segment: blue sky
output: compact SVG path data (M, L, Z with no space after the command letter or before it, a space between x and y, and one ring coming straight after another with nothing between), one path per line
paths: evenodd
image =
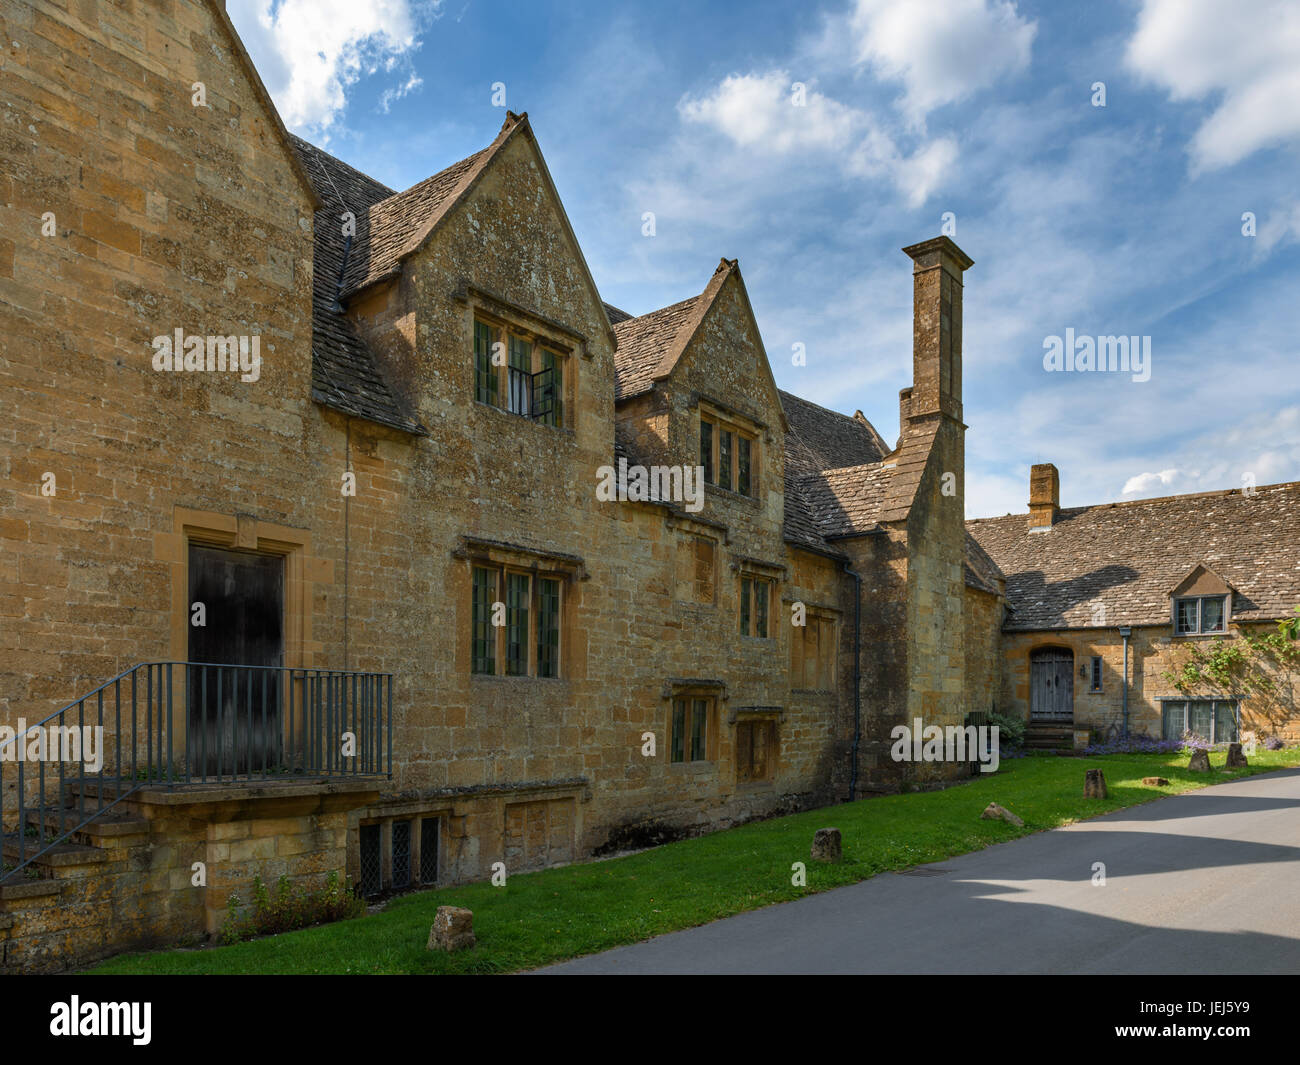
M847 0L837 3L487 3L480 0L229 0L229 10L289 128L399 190L488 144L505 116L491 98L500 81L509 109L527 112L604 299L637 315L700 292L721 256L738 258L779 385L846 414L860 408L892 444L898 433L897 392L911 382L911 264L899 248L937 234L950 211L957 241L976 263L966 276L964 353L968 517L1025 511L1031 463L1052 461L1060 468L1063 506L1300 480L1300 5L1286 0L1130 0L1074 5L998 0ZM1150 375L1045 371L1044 341L1072 329L1077 336L1150 336ZM804 344L807 365L792 365L792 345ZM643 214L655 213L655 236L642 235ZM1255 236L1243 235L1243 213L1254 213Z

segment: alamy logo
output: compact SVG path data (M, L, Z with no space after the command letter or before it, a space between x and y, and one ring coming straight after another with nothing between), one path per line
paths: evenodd
M103 726L34 726L28 730L25 718L18 718L17 728L0 724L0 761L37 762L81 762L92 772L98 772L103 766Z
M1112 372L1131 373L1133 382L1144 382L1149 380L1151 372L1151 336L1077 336L1072 328L1066 328L1065 336L1049 335L1043 341L1044 354L1043 367L1048 372Z
M669 502L682 503L686 511L695 513L703 509L703 466L651 466L629 465L625 458L619 458L617 471L613 466L602 466L597 469L598 481L596 492L598 501Z
M1000 763L998 726L924 726L921 718L915 718L912 726L900 725L891 729L891 739L895 741L891 749L891 758L897 762L942 762L965 763L978 760L981 772L996 772Z
M78 996L72 995L69 1002L56 1002L51 1005L50 1033L54 1036L131 1036L134 1045L148 1045L151 1040L151 1003L103 1002L81 1002Z
M152 364L155 371L196 372L241 372L241 382L254 383L260 378L260 336L215 336L185 335L181 328L176 328L173 336L161 335L154 337L151 344L154 349Z

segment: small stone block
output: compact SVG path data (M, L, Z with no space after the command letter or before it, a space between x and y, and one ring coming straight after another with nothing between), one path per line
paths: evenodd
M1108 798L1108 793L1103 770L1099 769L1087 769L1085 775L1084 797L1104 799Z
M1226 768L1240 768L1249 766L1248 760L1242 750L1242 745L1239 743L1231 743L1229 746L1226 764Z
M836 828L823 828L816 831L811 849L811 858L816 861L827 862L837 862L841 860L842 854L842 842L840 830Z
M1017 826L1023 827L1024 823L1021 818L998 804L990 802L981 815L981 819L1000 819Z
M1159 776L1149 776L1142 779L1143 785L1163 787L1169 785L1169 780Z
M450 952L471 948L477 943L473 930L473 913L468 909L449 906L440 906L436 911L435 920L431 928L427 946L427 950L441 950Z
M1211 771L1211 767L1208 756L1208 751L1203 748L1195 748L1192 753L1188 765L1188 770L1198 772L1207 772Z

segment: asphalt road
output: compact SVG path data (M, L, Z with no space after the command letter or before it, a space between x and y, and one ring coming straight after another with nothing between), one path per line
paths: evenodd
M860 883L550 967L542 972L568 974L1132 973L1300 973L1300 770L1286 770L1169 798L901 873L884 874ZM1105 863L1105 885L1093 885L1095 862Z

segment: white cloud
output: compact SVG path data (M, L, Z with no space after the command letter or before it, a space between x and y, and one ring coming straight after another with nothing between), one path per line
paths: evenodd
M839 102L805 85L800 105L792 88L796 83L787 70L777 69L764 72L729 76L700 98L684 97L677 108L685 121L715 129L740 147L772 157L796 155L827 157L851 176L885 178L893 184L912 207L921 206L948 176L957 155L956 141L947 137L923 144L908 157L872 113Z
M742 147L757 147L781 154L799 150L835 150L845 147L866 122L866 115L806 87L800 106L791 87L796 83L785 70L773 70L762 74L729 75L707 95L698 99L684 98L679 105L681 116L688 121L706 124L724 133Z
M1236 163L1258 150L1300 138L1300 7L1290 0L1144 0L1135 32L1128 45L1125 63L1142 77L1166 89L1174 101L1192 101L1215 96L1214 110L1198 129L1190 148L1194 172L1213 170Z
M1167 469L1157 472L1146 472L1129 478L1125 483L1120 494L1127 496L1136 496L1149 494L1156 490L1165 489L1174 484L1182 472L1177 469Z
M1009 0L925 0L859 0L849 19L858 63L869 64L880 77L903 82L902 108L911 121L921 124L932 109L961 99L1027 67L1037 29L1036 22L1023 20Z
M435 16L442 0L371 0L365 4L350 0L229 0L228 10L284 120L290 128L319 135L331 128L346 105L347 90L363 76L378 73L405 75L411 54L419 47L417 37L428 19ZM412 76L383 95L381 108L418 87L421 80Z

